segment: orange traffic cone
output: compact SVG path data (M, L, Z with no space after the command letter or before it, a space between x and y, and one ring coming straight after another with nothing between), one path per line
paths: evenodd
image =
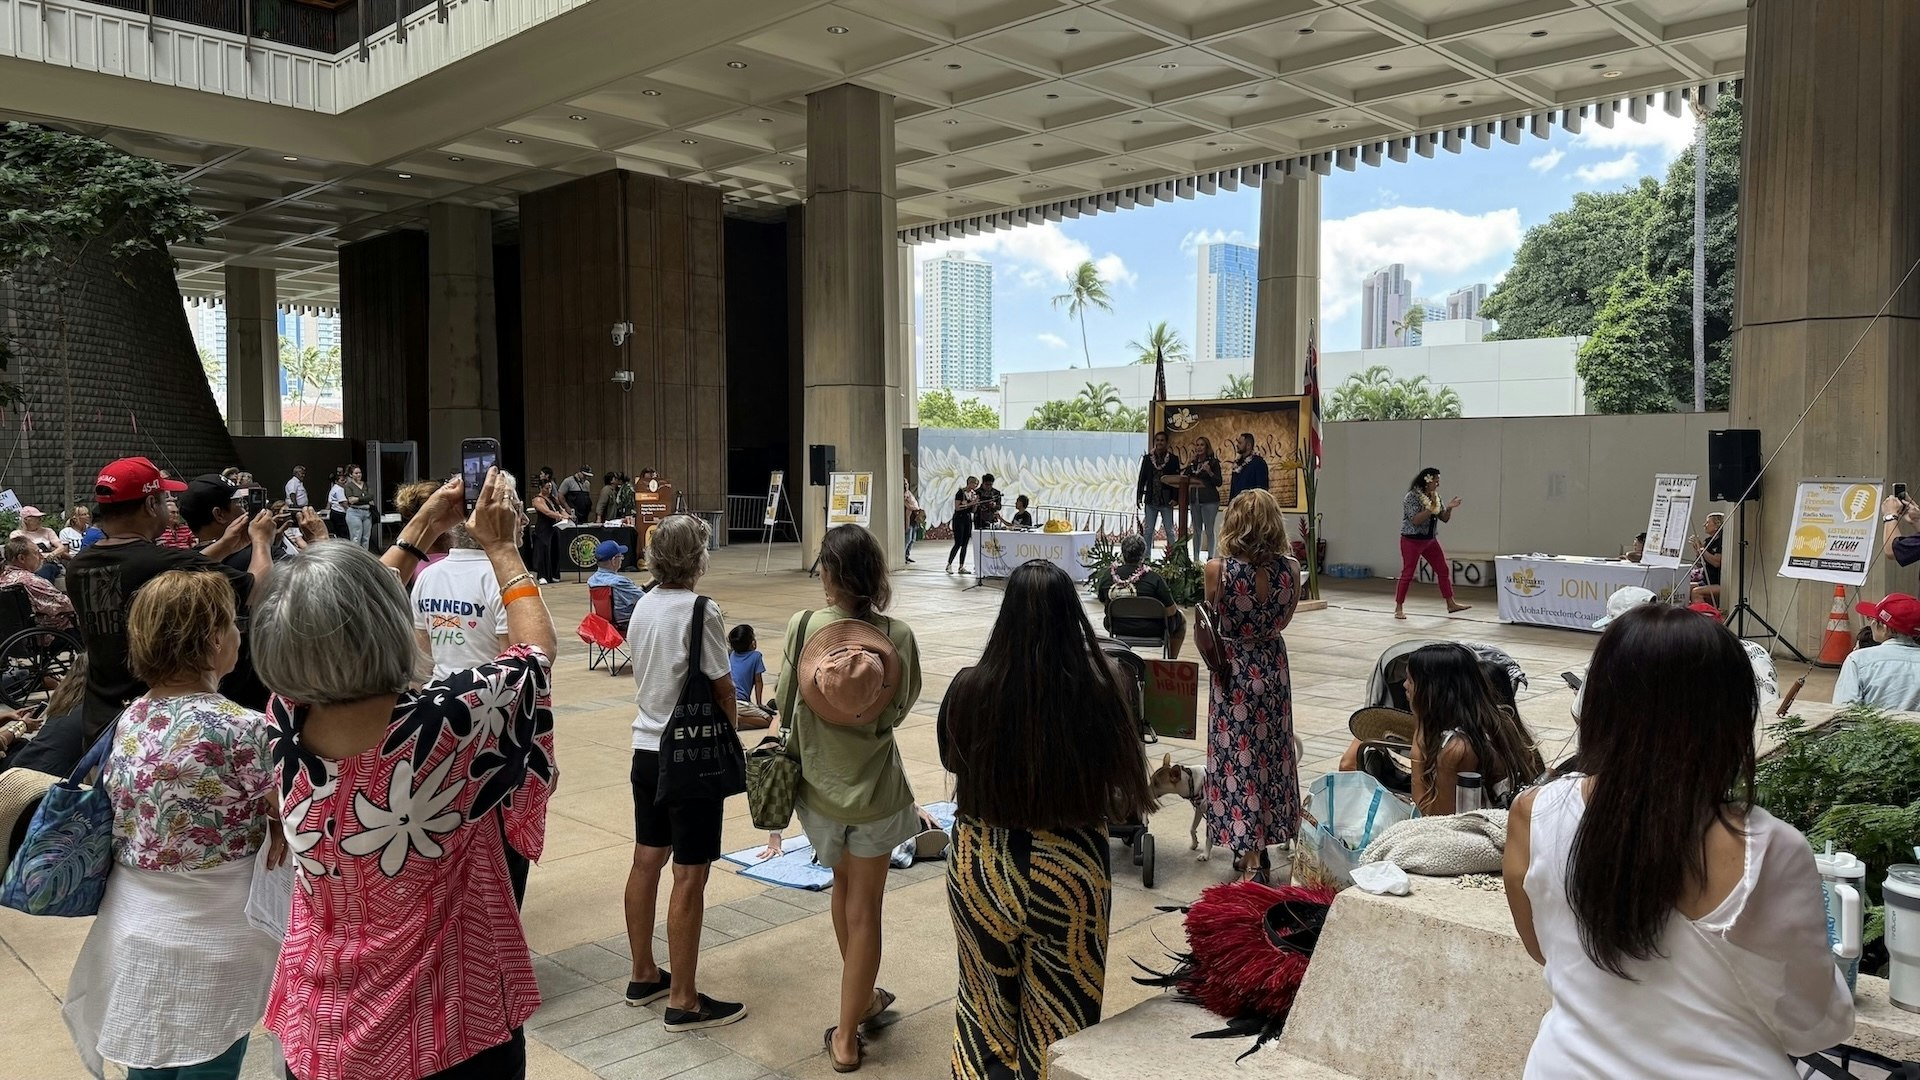
M1847 615L1844 587L1836 584L1828 625L1820 652L1815 662L1818 666L1836 668L1842 665L1855 646L1855 638Z

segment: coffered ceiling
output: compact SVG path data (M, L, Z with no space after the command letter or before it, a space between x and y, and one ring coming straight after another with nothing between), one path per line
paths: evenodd
M333 302L337 244L424 221L426 206L442 199L511 212L520 193L615 166L723 188L735 214L774 213L805 198L807 93L847 81L895 95L899 221L903 230L961 220L1012 223L1012 214L1127 190L1208 191L1213 177L1268 163L1360 164L1479 141L1505 120L1512 136L1580 122L1579 107L1599 103L1588 122L1612 122L1615 102L1637 115L1662 91L1728 82L1743 75L1746 0L807 0L688 4L674 0L593 0L341 113L296 109L167 86L147 86L33 60L0 58L0 111L96 132L129 150L180 165L220 222L209 240L178 249L183 289L217 295L227 263L277 267L285 302ZM429 8L404 48L432 48ZM350 56L334 59L341 78L355 77Z

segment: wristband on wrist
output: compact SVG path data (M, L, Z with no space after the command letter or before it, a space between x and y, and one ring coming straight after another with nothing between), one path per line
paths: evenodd
M420 561L426 561L429 555L418 546L404 539L396 539L392 546Z
M503 606L508 606L520 600L531 598L539 599L542 595L540 589L533 585L524 585L502 593Z
M512 590L518 585L535 583L536 579L531 572L523 572L510 578L502 584L501 589L503 595L507 592Z

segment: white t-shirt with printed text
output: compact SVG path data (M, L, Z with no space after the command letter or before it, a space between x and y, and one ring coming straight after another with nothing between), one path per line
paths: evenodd
M411 600L414 613L414 626L428 635L434 663L433 677L437 679L491 662L501 652L500 637L508 632L505 605L501 602L499 585L489 557L481 550L456 548L444 558L421 569L412 589Z
M637 714L633 723L633 749L657 751L667 724L679 700L688 671L689 638L697 591L658 586L644 594L636 603L626 633L636 685ZM710 599L705 612L703 640L700 657L702 673L715 680L731 676L730 651L726 641L725 621L717 603Z

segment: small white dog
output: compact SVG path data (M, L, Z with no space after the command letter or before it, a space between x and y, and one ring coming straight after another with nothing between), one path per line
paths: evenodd
M1204 769L1173 764L1169 753L1163 757L1162 765L1153 771L1150 781L1150 792L1156 803L1167 794L1176 795L1190 803L1193 809L1193 817L1190 829L1190 850L1201 851L1197 861L1205 862L1211 859L1211 838L1203 828L1205 812L1204 795L1207 774Z

